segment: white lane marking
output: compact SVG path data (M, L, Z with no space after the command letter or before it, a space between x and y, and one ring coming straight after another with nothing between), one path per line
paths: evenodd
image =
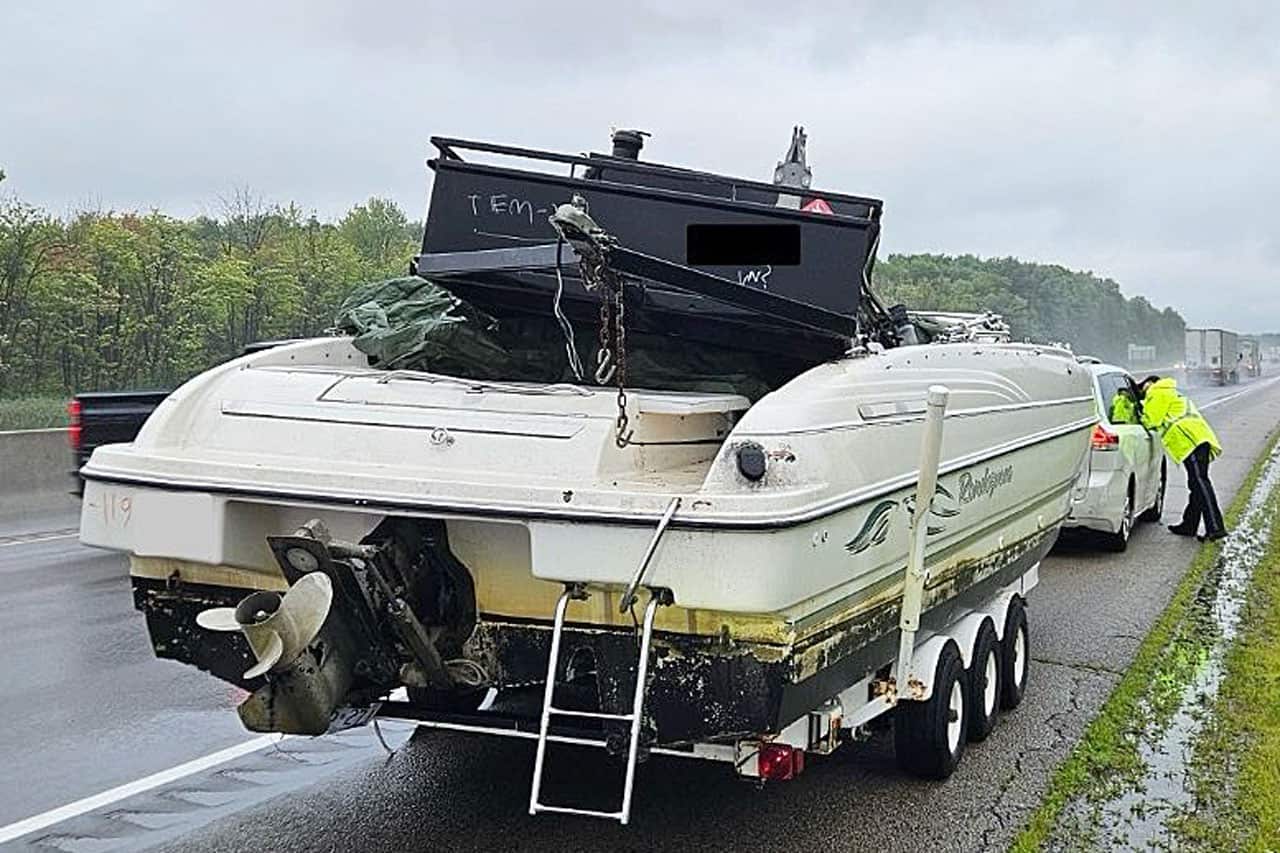
M287 736L276 733L262 736L150 775L0 828L0 845L136 795L170 783L282 741Z
M70 539L79 537L79 532L74 533L69 533L38 536L16 539L9 541L0 541L0 548L4 548L37 543Z
M1199 406L1201 410L1208 409L1231 401L1244 395L1272 385L1280 381L1280 377L1276 377L1265 381L1256 383L1252 383L1247 387Z

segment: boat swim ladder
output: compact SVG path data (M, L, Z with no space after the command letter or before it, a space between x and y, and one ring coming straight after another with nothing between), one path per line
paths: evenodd
M935 385L928 389L926 410L914 507L910 520L910 532L908 560L905 576L900 618L900 636L896 678L896 690L899 700L907 695L909 675L911 671L915 636L919 629L924 590L928 577L925 567L925 552L928 529L928 517L936 491L941 458L941 444L945 412L950 391L944 386Z
M567 584L556 605L530 795L529 814L558 813L613 819L626 826L629 820L642 728L653 625L657 608L670 600L667 591L652 589L640 625L639 653L631 714L617 714L556 708L553 703L566 612L570 600L584 600L590 595L581 583ZM616 813L543 803L539 798L543 779L547 746L548 742L580 742L574 738L560 737L549 733L552 715L629 723L629 736L621 806ZM638 599L638 591L659 544L681 502L680 497L674 497L669 503L620 602L620 610L625 613L633 608Z

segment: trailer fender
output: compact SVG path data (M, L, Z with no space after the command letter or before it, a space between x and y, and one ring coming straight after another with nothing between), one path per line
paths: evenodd
M998 640L1003 640L1006 626L1008 612L1015 598L1021 599L1025 602L1026 596L1038 583L1039 562L1015 582L1005 587L983 607L975 612L989 615L992 620ZM973 636L970 636L966 654L971 653ZM967 648L962 644L962 651ZM970 665L967 658L966 666Z
M966 669L971 668L974 643L985 622L990 622L999 640L1003 640L1007 615L1012 601L1037 584L1038 574L1033 571L1018 582L1007 587L983 607L968 614L941 632L920 643L913 651L907 682L907 689L899 698L915 701L924 701L932 695L934 676L938 659L947 642L955 642Z
M905 691L900 691L899 700L925 701L932 695L938 660L947 644L958 645L956 641L949 633L936 634L917 646L913 651ZM961 650L962 658L968 651Z
M1005 631L1007 614L1014 599L1022 597L1018 591L1006 590L988 604L981 612L992 620L993 625L998 640L1003 640ZM974 639L971 634L970 643Z
M965 669L972 668L972 657L976 639L984 624L991 623L997 634L997 639L1003 628L1003 618L997 619L992 613L981 611L974 611L949 628L946 633L957 642ZM1008 610L1006 601L1004 610Z

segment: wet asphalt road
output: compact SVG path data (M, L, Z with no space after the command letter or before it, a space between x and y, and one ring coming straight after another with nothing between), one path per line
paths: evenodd
M1063 758L1114 684L1195 553L1196 544L1145 524L1122 556L1067 543L1046 560L1030 602L1034 663L1031 689L1021 709L1004 717L988 742L971 746L958 772L944 784L925 784L902 776L894 767L891 742L885 735L810 763L800 780L762 789L735 779L726 766L658 756L639 769L632 826L526 813L532 744L467 735L383 727L396 753L388 757L366 729L328 740L292 739L50 826L5 845L4 849L95 851L149 847L182 851L488 849L631 850L758 847L798 851L880 847L904 850L978 850L1003 848L1038 801L1053 767ZM32 528L0 528L0 636L4 637L0 684L0 757L0 838L6 825L248 740L234 715L235 691L199 672L152 657L141 617L133 612L123 557L80 547L69 532L75 517L54 515ZM1228 450L1212 470L1223 504L1229 502L1270 429L1280 420L1280 384L1198 391ZM611 807L621 784L620 767L593 751L560 750L550 768L548 798ZM1180 472L1173 471L1166 520L1172 520L1186 498Z
M75 539L76 516L56 516L57 526L42 532L0 529L0 583L4 589L0 613L0 632L4 648L0 691L0 755L4 755L4 781L0 783L0 825L178 764L199 755L246 739L233 712L236 700L229 687L154 657L142 620L132 609L127 570L119 555L85 548Z

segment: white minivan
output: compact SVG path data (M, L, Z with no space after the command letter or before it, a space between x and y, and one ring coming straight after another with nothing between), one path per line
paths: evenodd
M1064 527L1093 530L1110 550L1125 551L1135 520L1159 521L1162 513L1167 480L1167 467L1159 436L1132 422L1113 422L1113 408L1117 394L1136 391L1136 381L1123 368L1082 358L1084 368L1092 374L1099 419L1091 436L1091 448L1072 493L1071 510Z

